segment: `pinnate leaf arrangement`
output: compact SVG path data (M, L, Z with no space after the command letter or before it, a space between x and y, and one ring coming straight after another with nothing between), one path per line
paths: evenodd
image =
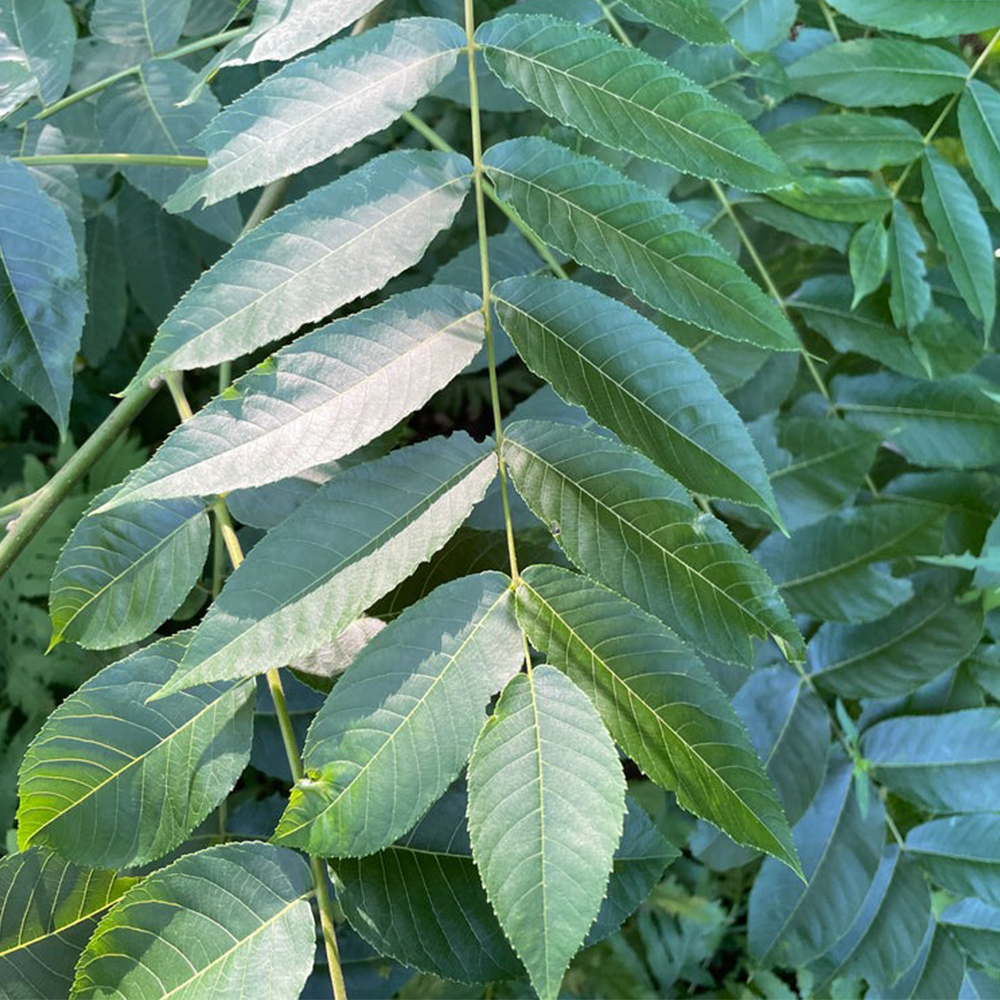
M469 996L998 997L1000 984L1000 365L994 357L1000 212L1000 0L265 0L0 0L0 376L0 430L26 412L34 435L64 437L63 458L39 491L1 504L0 577L30 559L47 569L53 650L94 650L89 679L59 688L60 705L16 747L18 807L0 870L0 996L26 998ZM79 518L51 566L38 555L42 526L165 385L140 427L172 425L119 484L73 496ZM13 653L1 667L12 691L22 667Z

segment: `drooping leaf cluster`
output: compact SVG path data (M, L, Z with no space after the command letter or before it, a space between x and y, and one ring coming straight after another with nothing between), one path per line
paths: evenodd
M0 370L6 455L27 473L0 477L0 513L14 538L53 451L49 426L81 443L121 393L126 403L167 384L139 427L156 451L96 465L0 583L1 758L17 771L16 849L0 861L0 997L315 996L345 974L348 995L444 995L453 980L472 996L610 996L991 997L1000 989L1000 366L996 363L996 246L1000 244L1000 98L992 54L999 0L521 0L517 2L238 0L0 0ZM83 460L66 443L52 463L52 486ZM333 935L327 877L343 918ZM47 593L52 637L38 627Z

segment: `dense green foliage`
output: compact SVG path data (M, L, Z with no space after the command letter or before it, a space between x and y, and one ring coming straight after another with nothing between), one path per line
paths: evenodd
M1000 992L1000 381L995 248L1000 239L1000 73L994 68L998 0L129 0L0 0L0 744L0 998L389 997L989 998Z

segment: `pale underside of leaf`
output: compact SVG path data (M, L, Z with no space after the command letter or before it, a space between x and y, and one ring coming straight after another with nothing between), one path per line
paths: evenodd
M147 464L99 511L150 498L202 496L273 483L347 456L398 424L456 376L479 351L484 328L479 298L443 284L404 292L381 304L305 335L241 378L229 390L175 430Z
M342 151L368 135L385 128L429 92L453 69L466 38L457 25L439 18L411 18L382 25L358 36L336 41L323 50L291 63L230 104L197 138L209 161L207 170L188 179L173 195L166 207L175 212L192 208L200 199L206 205L297 172Z
M449 787L464 766L486 717L486 705L519 668L525 656L513 612L513 594L508 577L494 572L449 582L407 610L370 642L335 688L311 725L303 755L308 777L293 789L290 803L275 833L274 841L327 857L364 856L386 847L409 830L432 803Z
M164 694L204 682L255 675L313 651L346 626L444 544L464 520L496 474L497 461L488 441L479 445L460 432L447 439L436 438L395 452L385 458L346 471L322 488L259 542L228 581L196 632L175 676L164 686Z
M380 287L390 278L418 261L437 232L451 223L467 192L471 164L462 156L435 152L399 150L387 153L276 213L245 237L198 280L163 323L130 389L165 371L203 367L231 359L325 317L344 304Z

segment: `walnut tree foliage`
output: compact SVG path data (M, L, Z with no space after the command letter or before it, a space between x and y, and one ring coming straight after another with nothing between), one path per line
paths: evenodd
M1000 0L100 0L0 0L0 730L0 819L11 829L0 865L0 997L11 998L586 997L986 998L1000 996L1000 386L995 246L1000 245Z

